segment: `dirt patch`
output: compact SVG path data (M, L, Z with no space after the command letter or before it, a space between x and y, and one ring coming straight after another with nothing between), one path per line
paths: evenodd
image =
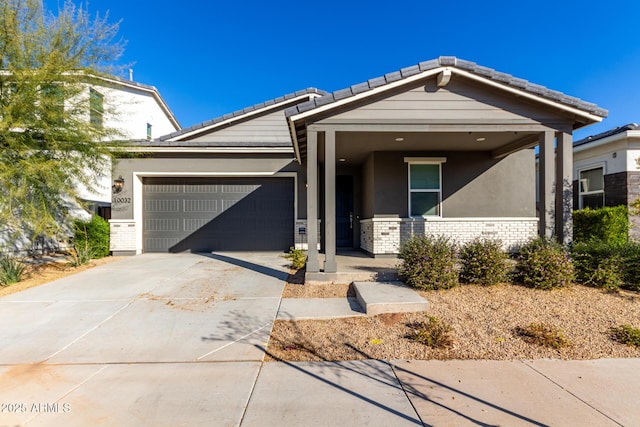
M385 314L379 316L328 320L276 321L271 336L266 360L308 361L374 359L482 359L499 360L548 358L571 359L587 359L609 357L640 357L640 349L612 341L609 332L610 328L624 324L640 327L640 294L624 291L613 294L597 289L575 285L564 289L549 291L536 290L509 284L488 287L465 285L449 290L418 292L430 302L430 309L427 313ZM453 346L443 349L433 349L409 338L413 330L411 325L426 320L426 316L435 316L450 326ZM517 328L527 326L532 323L544 323L562 331L572 345L558 349L544 347L526 342L517 332ZM300 295L312 294L317 298L321 288L307 291L300 291ZM327 295L334 295L334 290L327 290Z
M37 286L93 268L97 266L106 264L123 258L110 256L101 259L91 260L88 264L77 267L73 267L64 261L58 261L34 264L27 265L25 279L17 283L4 287L0 287L0 297L18 292Z

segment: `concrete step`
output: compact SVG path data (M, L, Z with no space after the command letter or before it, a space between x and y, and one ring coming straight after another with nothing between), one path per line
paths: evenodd
M374 315L384 313L397 313L427 311L429 307L428 301L419 295L413 290L402 283L397 282L353 282L352 286L354 287L359 304L363 307L367 315Z

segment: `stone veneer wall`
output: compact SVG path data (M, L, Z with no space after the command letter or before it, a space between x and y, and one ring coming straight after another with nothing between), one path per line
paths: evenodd
M413 235L444 235L450 237L459 244L463 244L477 237L496 239L500 239L503 243L505 250L514 251L529 240L538 236L538 218L442 218L434 219L392 218L361 219L361 249L375 255L398 254L401 244Z
M109 221L110 225L110 250L113 252L136 252L136 225L134 220L112 220Z

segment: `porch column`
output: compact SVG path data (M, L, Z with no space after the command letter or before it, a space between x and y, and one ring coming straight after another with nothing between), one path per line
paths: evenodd
M554 234L554 224L553 219L555 207L553 192L554 180L554 131L545 131L539 135L539 233L541 237L552 238Z
M325 256L324 273L333 273L337 272L336 254L336 206L335 183L336 179L335 138L335 129L330 129L325 132L325 222L324 226L325 240Z
M309 130L307 134L307 230L308 256L306 272L311 273L315 273L319 272L318 246L318 167L317 144L317 131Z
M557 140L556 149L556 188L555 225L556 235L559 241L564 244L569 244L572 240L572 218L573 196L573 156L572 137L571 133L559 132L556 135Z

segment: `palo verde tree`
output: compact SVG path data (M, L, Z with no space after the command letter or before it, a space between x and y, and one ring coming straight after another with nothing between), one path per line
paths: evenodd
M108 127L101 121L90 120L91 97L89 87L93 78L122 71L115 64L123 50L124 43L116 38L119 24L107 23L108 16L90 16L86 8L76 7L72 1L68 0L55 12L46 10L41 0L0 0L0 232L6 244L12 242L10 236L21 236L32 239L41 236L49 238L59 237L69 223L71 210L78 203L78 188L96 189L98 175L110 172L112 153L110 141L117 140L117 131Z

